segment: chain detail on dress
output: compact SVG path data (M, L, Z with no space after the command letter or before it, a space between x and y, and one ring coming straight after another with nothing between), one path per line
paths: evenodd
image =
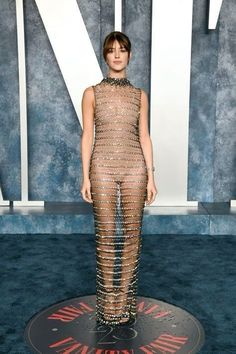
M133 320L137 317L136 300L139 263L141 248L141 232L143 212L145 204L147 180L148 176L144 157L139 138L139 121L141 94L141 90L133 86L127 78L115 78L107 77L93 87L95 96L95 139L90 164L91 193L93 201L93 208L95 225L96 253L96 317L99 323L110 325L117 325L128 319Z
M102 83L106 83L110 85L123 86L132 86L131 82L125 77L123 78L105 77L107 78L103 78Z

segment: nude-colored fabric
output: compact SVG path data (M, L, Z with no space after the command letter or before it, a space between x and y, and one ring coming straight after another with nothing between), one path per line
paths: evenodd
M136 317L136 302L138 274L141 246L141 233L143 210L145 205L147 178L146 166L139 139L139 118L141 90L130 84L123 86L112 85L104 80L93 87L95 95L95 139L90 164L90 176L96 236L96 258L97 262L96 277L96 318L101 323L115 325L120 323L121 318Z

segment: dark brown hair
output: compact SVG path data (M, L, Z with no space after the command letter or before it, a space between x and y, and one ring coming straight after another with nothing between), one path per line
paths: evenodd
M106 57L109 50L114 41L117 40L120 44L121 45L125 47L128 52L128 56L130 56L131 48L131 43L127 35L122 32L118 31L114 31L110 33L105 37L105 38L103 46L103 56L106 62Z

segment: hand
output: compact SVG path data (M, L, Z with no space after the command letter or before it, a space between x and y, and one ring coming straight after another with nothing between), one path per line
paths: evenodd
M146 205L150 205L155 199L155 198L158 193L157 189L155 185L155 182L153 180L149 180L151 181L148 181L147 186L147 197L145 201L146 203Z
M86 180L88 181L83 181L83 183L80 192L81 190L82 197L84 200L90 203L94 203L93 202L91 195L91 185L90 180Z

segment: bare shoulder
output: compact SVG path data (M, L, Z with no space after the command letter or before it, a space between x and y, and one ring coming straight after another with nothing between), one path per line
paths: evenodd
M93 86L90 86L88 87L84 90L83 95L89 97L94 95L94 91Z
M83 93L83 100L88 102L92 102L93 104L94 100L94 90L92 86L90 86L86 88Z

